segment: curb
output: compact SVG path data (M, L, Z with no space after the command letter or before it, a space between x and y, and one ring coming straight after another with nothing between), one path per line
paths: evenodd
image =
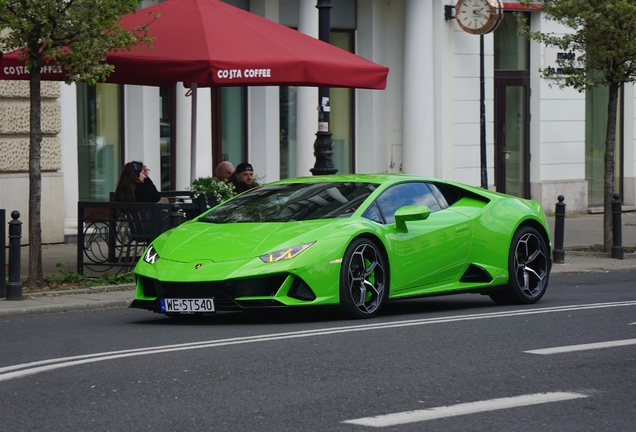
M76 294L86 294L106 292L121 291L126 291L135 289L135 283L127 284L103 286L98 286L74 289L53 291L46 291L31 293L23 293L23 299L27 298L49 296L54 296Z
M11 301L3 300L14 304L19 307L12 307L5 309L0 306L0 318L39 314L57 313L73 311L105 309L108 308L123 308L129 306L130 300L125 299L103 300L92 301L92 300L78 301L65 304L56 304L32 305L20 307L20 302L39 299L41 303L45 297L63 297L69 295L96 294L108 292L115 292L132 291L136 288L134 284L124 284L120 285L100 286L66 290L52 291L47 291L23 294L22 300Z
M65 305L64 304L56 305L35 306L16 309L0 310L0 317L12 317L37 314L42 314L66 312L72 311L89 310L112 308L128 307L130 302L127 300L106 300L108 301L103 301L88 303L81 303Z
M588 257L608 259L616 259L611 257L611 252L597 252L575 251L565 249L565 256L569 256ZM636 258L636 253L630 252L624 252L623 256L623 260L630 260Z

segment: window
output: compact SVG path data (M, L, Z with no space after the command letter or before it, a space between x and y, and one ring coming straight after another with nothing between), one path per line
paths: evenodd
M515 16L512 12L506 12L505 17L495 32L494 43L494 68L497 70L529 70L529 51L530 45L528 40L524 37L517 34L519 26ZM530 20L530 13L524 13L529 23Z
M120 86L115 84L101 84L91 85L84 83L77 83L78 151L79 199L85 201L109 201L111 192L115 190L122 164L121 105L122 97Z
M353 103L354 93L352 89L346 88L330 88L330 105L332 114L330 117L330 128L332 133L333 147L333 164L339 173L353 173L354 148L353 143L354 138L353 133ZM353 53L353 32L349 31L332 31L330 37L331 44Z
M334 153L332 158L333 166L341 173L352 173L354 165L354 93L353 89L343 88L330 88L330 131L332 132L333 148ZM279 91L280 109L280 178L284 179L301 175L308 175L308 173L296 173L296 152L297 140L296 136L297 122L297 110L296 87L281 86ZM342 31L332 31L330 35L331 44L354 53L353 36L353 31L344 30ZM316 112L316 132L318 127L318 116Z
M224 87L212 89L212 109L213 161L215 166L222 161L229 161L235 166L247 160L247 89L243 87Z
M289 222L333 218L345 218L350 217L376 188L378 184L366 183L342 182L318 182L316 183L300 183L268 185L250 190L235 199L226 202L216 207L199 220L203 222L220 223L271 222Z
M400 208L406 206L427 206L433 212L440 211L442 207L433 193L429 185L421 182L413 182L399 184L388 189L379 196L376 201L377 207L373 205L365 212L364 217L377 221L378 217L377 212L378 208L384 218L386 224L390 224L395 222L394 214Z
M607 125L607 112L609 100L609 89L605 86L599 86L586 91L586 105L585 134L586 178L588 186L588 207L602 206L604 202L605 148ZM615 152L614 190L622 196L622 158L623 150L622 127L623 110L622 103L622 87L619 94L616 129ZM599 72L591 72L596 75Z
M280 120L280 178L282 179L294 177L298 175L296 167L296 151L297 139L296 135L297 129L296 113L297 106L296 91L297 87L287 86L281 86L279 90Z
M175 141L173 137L177 136L174 132L175 105L174 101L175 87L164 87L160 89L160 147L161 177L161 190L165 191L174 189L174 175L176 163Z

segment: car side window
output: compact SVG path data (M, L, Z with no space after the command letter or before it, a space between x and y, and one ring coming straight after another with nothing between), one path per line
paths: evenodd
M441 210L440 205L436 198L427 184L422 182L410 182L396 185L386 190L377 198L376 202L387 224L395 223L394 213L400 208L404 206L428 206L432 213Z
M436 198L442 209L449 207L449 204L443 194L436 185L432 184L429 183L428 185L431 190L433 194Z
M377 202L373 202L369 207L364 213L362 216L373 221L378 223L383 224L384 222L382 215L378 207Z

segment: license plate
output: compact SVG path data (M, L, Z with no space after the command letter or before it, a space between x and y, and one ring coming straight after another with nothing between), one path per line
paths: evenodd
M165 313L183 313L187 314L194 313L206 313L215 312L214 299L182 299L160 298L161 311Z

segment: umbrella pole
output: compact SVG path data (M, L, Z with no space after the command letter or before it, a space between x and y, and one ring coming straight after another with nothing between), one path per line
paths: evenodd
M191 99L191 164L190 183L192 184L196 176L196 146L197 136L196 132L197 114L197 84L192 82L190 87Z

